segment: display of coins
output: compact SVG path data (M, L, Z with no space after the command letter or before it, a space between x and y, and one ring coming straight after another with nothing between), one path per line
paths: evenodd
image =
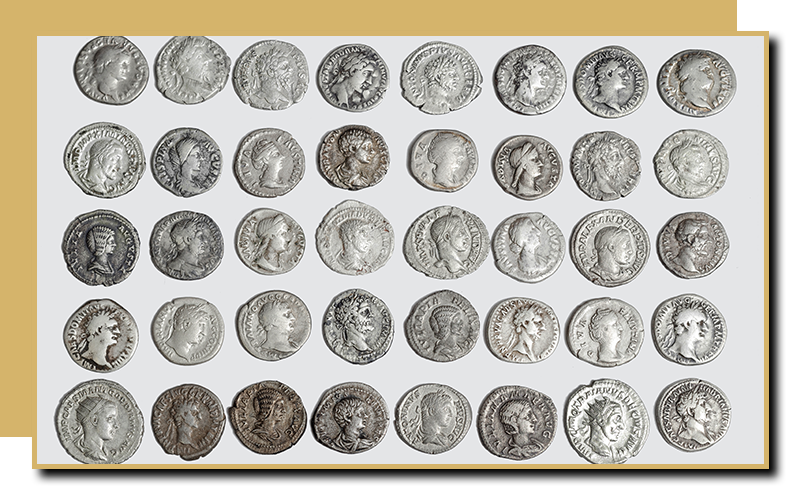
M304 53L291 43L275 40L265 40L256 43L244 51L237 60L233 70L233 86L241 101L257 109L268 110L282 110L300 102L306 93L309 82L308 65Z
M462 132L451 130L429 130L418 136L413 146L409 161L412 175L423 186L434 191L447 192L455 192L466 186L477 172L478 162L477 148L471 138Z
M182 460L196 460L209 454L217 445L222 437L226 420L224 408L217 396L209 390L201 386L192 384L185 384L165 390L154 403L151 422L155 439L167 454L180 456Z
M555 108L564 96L567 85L567 78L565 69L559 58L552 51L537 45L527 45L515 49L507 53L500 61L496 69L494 77L495 88L502 103L511 110L524 115L536 115L545 113Z
M407 341L414 352L423 358L439 362L447 362L457 360L468 354L476 344L480 331L480 317L468 300L459 294L450 290L441 290L423 297L413 306L405 323L405 333Z
M196 104L206 101L222 90L227 83L230 71L231 61L222 47L207 37L201 36L177 36L170 39L158 54L155 65L156 88L168 99L179 104Z
M554 310L543 302L527 298L510 298L502 301L493 307L487 319L487 338L490 351L501 360L516 363L533 363L541 361L549 357L557 347L560 335L560 326Z
M494 162L494 174L497 181L504 190L512 195L524 200L534 200L542 198L555 190L562 178L562 160L556 149L547 140L534 136L514 136L503 143L498 149Z
M203 131L195 128L178 128L168 132L161 139L154 149L152 163L153 174L156 180L161 186L175 195L186 198L207 192L216 185L220 177L222 164L222 153L216 142L207 134Z
M340 453L353 454L367 451L378 445L386 434L390 419L388 406L382 396L371 386L357 382L347 382L330 388L322 394L312 417L312 428L316 439L324 446Z
M206 362L214 358L221 348L224 338L224 323L223 318L218 309L212 304L203 299L191 297L175 298L161 306L154 317L152 324L152 337L158 351L169 361L178 365L195 365Z
M460 393L451 387L440 384L421 384L408 391L397 403L395 424L397 432L401 439L412 448L423 453L437 454L449 451L460 443L466 435L472 420L472 412L468 400Z
M386 174L390 163L388 147L381 135L368 127L359 125L348 125L332 131L325 135L319 150L319 166L322 174L328 182L339 188L354 191L373 186L379 183Z
M332 352L349 363L362 365L371 363L384 356L390 348L394 333L394 321L390 311L383 301L369 292L359 289L350 289L339 294L332 300L325 313L322 328L325 341Z
M210 217L204 214L190 211L179 211L164 217L155 224L150 241L151 258L156 268L165 275L180 280L195 280L203 278L212 273L219 265L223 256L223 239L220 229Z
M642 318L635 308L622 300L610 298L599 298L586 301L574 311L569 321L567 343L570 352L579 359L599 367L614 367L627 363L637 356L643 343L645 334Z
M698 130L681 130L673 134L665 140L654 157L655 171L660 184L673 195L683 198L696 199L708 197L723 187L727 179L729 164L727 151L721 142L711 134Z
M661 98L671 109L685 116L698 117L710 116L722 111L734 97L737 87L735 74L728 61L718 54L708 50L693 49L680 52L667 61L660 69L658 79L658 88Z
M320 66L317 83L325 100L332 105L340 109L355 112L367 111L377 106L382 100L388 88L389 80L389 73L386 64L377 52L372 48L363 44L351 44L338 47L329 53L323 60Z
M266 208L261 208L252 211L243 218L238 227L235 236L236 252L242 262L250 269L260 274L267 275L278 275L291 271L300 261L303 256L306 242L304 233L301 226L288 215L282 212Z
M527 283L538 283L553 275L558 269L565 255L566 241L558 226L544 214L536 212L517 214L507 218L498 225L492 239L492 248L496 267L503 273L519 281Z
M293 294L282 290L274 290L259 294L242 306L237 313L237 331L240 342L247 352L259 359L269 361L277 361L293 355L304 345L311 333L312 319L307 307L301 299Z
M581 190L592 199L603 201L616 200L629 194L637 187L641 173L640 161L641 155L638 146L631 140L617 133L607 131L587 134L580 138L573 147L571 158L571 169L573 177Z
M695 294L684 294L664 301L658 307L653 315L652 326L653 339L657 350L664 358L682 365L697 365L710 362L720 354L725 345L727 336L727 326L724 318L717 308L707 299Z
M333 208L326 214L316 231L316 246L321 259L330 269L338 273L352 276L372 273L384 266L394 252L394 232L391 225L378 210L371 206L354 200L346 200Z
M657 247L659 258L666 268L675 275L681 278L689 279L707 276L719 268L726 259L729 249L729 242L725 229L717 219L703 212L688 212L673 217L664 227L659 234L657 241Z
M708 382L696 379L683 379L672 384L663 390L656 404L656 420L659 431L667 442L679 450L691 452L704 450L714 445L725 436L731 421L731 405L726 395L716 386Z
M116 105L128 104L138 97L146 86L149 75L149 66L141 51L125 37L117 36L100 36L89 41L79 52L74 65L74 77L82 93L93 100L102 103Z
M88 370L101 373L108 373L119 369L127 363L135 353L138 343L138 328L131 314L118 304L110 299L99 299L86 302L71 315L64 329L64 344L70 356L75 363Z
M239 146L234 161L234 173L241 187L248 193L254 196L272 198L283 195L289 192L302 180L305 170L305 158L303 150L294 138L288 132L273 128L264 128L253 131L243 138Z
M231 422L235 434L242 444L255 453L272 455L285 451L297 443L305 431L307 423L307 414L301 399L290 387L278 381L264 381L247 386L237 396L232 407L229 409Z
M648 90L648 78L643 64L631 51L619 46L609 46L597 50L587 55L576 67L574 78L574 89L579 102L592 114L605 118L616 118L625 116L637 110L645 100Z

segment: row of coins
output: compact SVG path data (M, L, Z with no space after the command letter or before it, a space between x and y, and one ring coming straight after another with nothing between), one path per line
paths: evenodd
M403 63L401 82L403 98L427 114L443 114L465 107L479 95L483 78L476 62L464 48L447 42L436 41L424 44L411 53ZM265 40L252 45L241 54L233 69L233 86L240 99L255 109L284 110L303 99L309 84L308 64L304 54L291 43L275 40ZM620 46L608 46L592 52L577 64L574 76L574 89L580 103L592 114L608 118L624 117L640 107L648 92L648 78L643 63L630 51ZM723 111L736 92L736 77L728 62L720 55L708 50L686 50L672 56L660 69L657 79L658 93L671 109L688 116L708 116ZM155 64L156 86L165 97L180 104L196 104L211 98L225 87L232 62L220 46L206 37L173 37L160 51ZM144 90L149 76L148 64L140 50L125 37L105 36L93 39L84 46L77 56L74 68L76 82L83 93L95 101L110 104L128 104ZM497 64L494 79L495 90L502 103L511 110L524 115L536 115L550 111L560 103L567 87L567 76L563 65L555 54L542 46L528 45L511 50ZM318 70L317 84L325 100L336 108L354 112L368 111L380 104L388 88L390 79L386 63L374 49L364 44L350 44L337 47L325 57Z

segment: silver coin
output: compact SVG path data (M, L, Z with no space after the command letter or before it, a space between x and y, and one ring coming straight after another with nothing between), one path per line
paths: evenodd
M322 328L326 344L334 354L351 363L363 365L376 361L387 353L393 340L394 330L394 321L390 311L383 301L369 292L359 289L350 289L339 294L332 300L325 313Z
M481 220L470 212L451 206L441 206L428 211L415 220L406 233L403 250L406 259L411 267L427 276L439 279L456 279L476 271L488 256L490 242L487 229Z
M656 175L661 185L673 195L683 198L698 199L710 196L723 187L727 179L729 164L727 151L721 142L711 134L698 130L682 130L673 134L664 141L654 158Z
M237 331L240 342L247 352L259 359L269 361L277 361L293 355L305 344L311 332L311 316L304 302L298 297L288 292L280 290L272 290L255 296L240 308L237 314Z
M146 168L146 158L140 141L129 129L113 123L99 122L84 126L73 135L67 145L64 155L64 165L71 178L84 193L101 198L115 198L131 191L142 177Z
M735 73L729 63L720 55L708 50L693 49L680 52L667 61L659 71L658 88L660 96L670 108L683 115L695 117L711 116L723 110L733 98L737 89Z
M68 270L79 280L88 285L98 285L111 286L124 281L133 271L140 253L140 243L138 233L131 223L118 213L108 210L97 210L77 216L67 227L62 244L62 251Z
M70 456L84 464L116 464L125 462L135 453L140 446L144 430L144 422L142 414L131 394L119 384L108 380L98 379L81 383L62 397L56 412L55 420L57 434L61 444Z
M298 264L304 254L305 246L305 236L301 226L294 219L282 212L266 208L261 208L252 211L243 218L238 227L235 236L236 251L242 262L250 269L260 274L269 275L279 275L290 271Z
M514 136L503 143L498 149L494 162L494 172L496 180L505 191L523 200L534 200L544 197L556 189L562 177L562 160L555 147L546 140L533 136Z
M574 228L570 242L570 255L579 272L589 280L600 286L613 287L625 284L633 280L643 269L649 257L650 249L649 238L643 226L625 211L609 209L592 213L583 218Z
M657 242L658 255L665 267L676 276L687 279L703 277L709 275L722 265L726 258L729 250L729 242L725 229L717 219L703 212L688 212L673 217L664 227L659 234Z
M534 212L517 214L507 218L498 225L492 239L492 248L496 267L505 274L519 281L527 283L537 283L553 275L559 267L565 255L566 241L558 226L543 213Z
M321 172L328 182L337 187L354 191L373 186L379 183L387 173L390 163L388 147L381 135L368 127L359 125L348 125L332 131L325 136L319 150L319 166Z
M218 309L212 303L200 298L184 297L174 299L162 305L157 312L152 323L152 337L157 350L169 361L175 364L184 366L201 364L214 358L221 348L224 338L224 320Z
M184 460L196 460L209 454L219 442L224 430L226 419L223 405L215 394L202 386L191 384L184 384L169 389L161 394L154 404L151 422L155 439L167 454L180 456Z
M429 189L442 192L455 192L466 186L474 176L478 166L478 155L476 146L470 137L463 133L455 130L429 130L418 136L413 146L410 158L410 169L413 176L420 184Z
M705 450L715 444L724 437L730 425L731 417L731 405L726 395L716 386L708 382L697 379L682 379L664 389L656 403L657 413L656 421L660 432L668 443L680 450L689 452Z
M523 386L510 385L498 387L486 396L481 405L477 417L478 433L482 444L491 453L502 458L514 460L525 460L537 457L545 451L553 441L557 428L557 411L553 402L547 395Z
M628 115L638 109L645 100L648 90L648 78L643 64L632 52L620 46L609 46L597 50L587 55L576 68L574 78L574 88L579 101L588 111L597 116L608 118L616 118Z
M579 387L569 396L566 407L566 431L569 442L579 455L591 463L600 464L620 464L636 456L642 449L649 434L649 419L646 408L637 393L625 383L615 379L601 379L593 381L591 385Z
M177 36L170 39L158 54L155 65L156 88L168 99L179 104L196 104L206 101L222 90L227 83L230 71L231 61L223 48L209 38L202 36Z
M564 96L567 85L567 78L565 69L559 58L552 51L537 45L526 45L508 52L500 61L494 75L495 87L502 103L511 110L524 115L536 115L545 113L555 108Z
M389 80L388 68L382 58L373 48L363 44L351 44L341 46L333 50L323 59L318 72L318 84L321 92L326 101L337 108L355 112L367 111L376 107L382 100L388 88Z
M589 300L580 305L571 315L568 328L567 345L571 353L578 358L593 365L603 367L615 367L627 363L637 356L643 343L645 334L643 321L637 310L629 304L621 300L606 297Z
M307 91L309 80L308 64L304 54L293 44L276 40L264 40L253 45L243 52L236 62L233 72L233 83L236 93L243 102L257 109L270 110L280 110L285 109L301 101Z
M212 219L205 214L188 211L179 211L164 217L155 224L150 241L151 258L156 268L165 275L180 280L196 280L206 277L218 267L223 257L223 239L220 229Z
M435 115L444 114L463 108L478 96L481 91L482 76L479 67L470 54L460 46L438 41L424 44L409 55L404 62L401 83L404 98L414 106L426 113Z
M459 444L467 434L472 420L472 412L468 400L459 392L448 386L440 384L421 384L408 391L398 402L395 411L395 424L398 434L403 441L415 450L430 454L439 454L450 450Z
M71 315L64 329L64 342L69 355L76 364L90 371L106 373L118 370L130 361L136 350L138 343L138 328L131 314L118 304L110 299L99 299L86 302Z
M710 362L720 354L725 345L727 334L727 326L724 318L716 307L705 298L694 294L684 294L664 301L655 311L652 322L653 339L658 352L668 360L684 365L697 365Z
M316 231L316 248L323 262L332 270L338 273L352 276L372 273L384 266L394 252L394 232L391 225L378 210L371 206L354 200L346 200L333 208L326 214Z
M261 454L275 454L285 451L297 443L304 433L307 425L307 413L300 397L289 386L277 381L264 381L247 387L238 394L230 411L231 423L235 434L242 444L253 452Z
M164 188L177 196L187 198L206 192L215 186L220 177L222 164L222 156L220 148L212 138L202 130L194 128L179 128L167 132L155 147L151 164L156 181Z
M323 393L312 417L314 435L321 444L340 453L353 454L367 451L378 445L386 434L390 419L388 406L382 396L373 388L365 383L349 382L334 386Z
M79 52L74 65L74 76L81 91L92 100L107 104L117 105L128 104L138 97L146 86L149 75L148 63L140 50L125 37L115 36L101 36L91 40Z
M615 132L606 131L586 134L577 141L573 148L571 159L571 168L572 174L579 188L592 199L603 201L616 200L629 194L637 187L641 173L640 161L641 155L638 146L631 140Z
M480 317L468 300L459 294L450 290L441 290L423 297L413 306L405 323L405 336L413 351L423 358L439 362L447 362L459 359L466 355L475 347L480 331Z
M240 185L245 191L254 196L271 198L284 195L290 191L302 180L305 170L305 158L303 150L294 138L287 132L279 129L265 128L253 131L243 138L239 146L234 162L234 173Z
M560 327L557 316L552 308L544 303L533 299L516 297L503 300L494 306L487 319L487 338L490 351L501 360L516 363L533 363L541 361L549 357L557 347L560 335Z

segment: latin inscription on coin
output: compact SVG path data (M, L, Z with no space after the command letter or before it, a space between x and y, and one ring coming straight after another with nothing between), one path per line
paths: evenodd
M526 115L536 115L548 112L557 106L565 93L567 82L566 72L563 65L557 56L549 50L543 47L535 45L527 45L513 50L506 54L499 63L495 72L495 86L500 99L506 107L518 113Z
M231 423L235 434L242 444L253 452L261 454L275 454L285 451L297 443L305 431L307 423L307 414L301 399L289 386L277 381L264 381L247 387L238 394L230 411Z
M383 301L365 290L357 289L349 289L337 295L326 310L322 327L326 344L336 355L353 364L368 364L384 356L391 345L394 333L394 321L390 311Z
M102 36L93 39L82 48L76 59L74 67L74 76L81 91L92 100L103 103L117 105L128 104L138 97L145 88L149 75L148 63L139 49L125 37L115 36Z
M679 52L662 66L658 79L658 88L660 96L670 108L683 115L697 117L711 116L723 110L733 98L737 87L735 74L727 60L712 51L695 49Z
M298 264L304 254L305 246L305 235L300 225L288 215L282 212L266 208L254 210L244 217L239 225L235 236L236 250L239 257L246 266L259 274L270 275L282 274L290 271Z
M222 316L217 308L212 304L200 298L184 297L175 299L162 305L156 314L152 324L152 332L153 340L159 352L170 362L180 365L196 365L210 360L217 354L221 347L224 339L224 324Z
M487 319L487 338L490 351L501 360L516 363L533 363L541 361L549 357L557 347L560 335L560 326L556 315L553 309L545 303L530 298L510 298L502 301L493 308Z
M380 182L386 174L390 163L388 148L382 136L369 127L357 125L350 125L331 131L325 136L319 151L319 164L321 172L328 182L337 187L353 191L373 186Z
M557 225L544 214L536 212L519 214L509 217L499 224L492 238L492 246L496 268L505 274L517 280L528 283L537 283L553 275L559 267L564 257L566 245L565 239Z
M67 322L64 331L64 343L71 358L81 367L96 372L112 372L124 366L135 353L138 343L138 328L131 314L111 299L90 300L74 312Z
M174 194L185 198L204 193L214 187L219 179L222 165L222 156L220 148L210 136L201 130L194 128L181 128L172 130L165 135L156 146L153 155L152 167L154 176L160 185Z
M413 449L430 454L439 454L450 450L460 443L467 434L472 418L472 413L468 400L460 393L451 387L440 384L422 384L408 391L397 404L395 425L400 438Z
M643 342L645 332L643 322L637 310L629 304L618 299L606 298L600 298L587 301L580 305L571 316L568 329L567 345L574 356L595 366L610 367L622 365L632 360L638 354Z
M390 419L388 406L382 396L373 388L365 383L350 382L334 386L323 393L312 417L313 431L317 440L326 447L341 453L354 454L367 451L378 445L386 434Z
M585 57L576 68L574 79L575 92L582 105L593 114L605 118L616 118L628 115L638 109L645 100L648 89L648 78L643 64L632 52L620 46L610 46L596 50Z
M151 423L156 440L167 454L180 456L184 460L196 460L209 454L219 442L224 430L226 418L222 404L215 394L202 386L191 384L184 384L169 389L160 395L153 407Z
M283 195L292 190L302 179L305 171L305 158L303 150L292 136L287 132L279 129L269 128L254 130L244 138L240 144L234 162L234 172L239 183L244 190L254 196L271 198Z
M576 143L573 149L571 159L571 170L578 186L583 192L593 199L603 201L616 200L631 193L638 185L641 173L640 160L641 156L638 146L631 140L614 132L596 132L582 136Z
M445 192L454 192L464 187L471 181L478 167L478 154L474 142L464 133L453 130L430 130L420 135L413 145L410 160L410 170L415 179L426 188L436 191Z
M374 108L381 102L388 87L389 79L388 69L384 61L374 49L364 44L351 44L338 47L328 54L322 62L318 74L318 84L321 92L326 101L338 108L356 112L366 111Z
M666 139L656 154L654 160L656 175L661 185L668 191L678 197L695 199L708 197L722 188L727 179L729 164L727 152L722 143L712 135L698 130L680 130Z
M151 235L150 245L151 257L156 268L167 276L181 280L196 280L206 277L218 267L223 255L223 239L220 229L212 219L204 214L188 211L182 211L168 215L157 222Z
M717 219L703 212L690 212L677 215L669 221L659 234L657 246L659 258L667 269L678 277L689 279L707 276L720 267L725 260L729 250L729 242L725 229Z
M235 91L242 101L257 109L270 110L280 110L285 109L301 101L307 91L309 80L308 65L304 54L295 46L290 43L276 40L264 40L253 45L243 52L238 59L233 70L233 83Z
M727 326L723 316L713 304L701 296L692 294L684 294L664 301L655 311L652 325L654 342L659 353L668 360L684 365L695 365L708 363L718 356L724 347L727 336Z
M556 149L546 140L533 136L516 136L509 139L501 145L495 157L494 166L495 178L503 189L514 196L526 200L533 200L541 198L551 193L558 185L562 176L562 160Z
M155 65L156 86L163 95L172 101L181 104L197 104L211 98L224 88L230 73L231 61L222 47L207 37L201 36L177 36L169 40L158 55Z
M659 430L668 443L680 450L689 452L705 450L715 444L724 437L730 425L731 417L731 405L726 395L716 386L708 382L696 379L683 379L672 384L663 390L656 405L657 411L657 422Z
M405 323L405 334L411 348L421 357L440 362L454 361L468 354L476 344L480 330L480 319L474 308L466 298L450 290L440 290L420 299L413 307Z
M273 290L257 295L239 309L237 316L237 330L239 339L244 348L253 356L262 360L275 361L289 357L302 347L311 333L311 317L306 305L301 299L291 293L280 290Z

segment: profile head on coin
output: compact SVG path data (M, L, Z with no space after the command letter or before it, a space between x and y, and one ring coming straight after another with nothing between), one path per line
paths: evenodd
M372 273L383 267L392 255L394 248L394 232L391 225L378 210L371 206L354 200L346 200L330 210L322 220L316 231L316 244L318 253L325 264L332 270L338 273L352 276Z
M318 84L321 92L326 101L335 107L349 111L358 112L366 111L374 108L381 102L388 87L389 78L388 69L384 61L374 49L364 44L351 44L341 46L330 52L321 63L318 75Z
M536 115L545 113L555 108L560 102L565 92L567 83L566 73L562 63L556 55L546 48L535 45L527 45L513 50L506 54L499 63L495 72L495 87L502 103L511 110L524 115Z
M641 155L638 146L631 140L614 132L607 131L586 134L577 141L573 148L571 159L571 168L573 176L580 189L591 198L601 201L616 200L631 193L638 185L641 173L640 162Z
M657 247L659 257L666 268L676 276L687 279L703 277L709 275L722 265L726 258L729 250L729 241L725 229L717 219L703 212L690 212L677 215L668 222L659 234Z
M467 434L472 418L472 411L467 398L451 387L440 384L422 384L411 389L397 402L395 425L399 436L404 442L417 451L432 454L439 454L450 450L459 444Z
M255 108L265 110L280 110L285 109L301 101L307 91L309 79L308 65L304 54L294 44L277 40L264 40L253 45L244 51L237 60L233 72L233 83L236 93L243 102Z
M705 450L720 441L726 434L731 422L731 404L724 392L711 383L697 379L682 379L664 389L656 403L658 428L665 440L670 444L680 450L690 452Z
M146 59L140 50L125 37L115 36L101 36L91 40L79 52L74 65L74 76L81 91L92 100L106 104L121 105L130 103L139 96L146 86L149 75L149 69Z
M660 184L673 195L683 198L698 199L710 196L723 187L727 179L729 164L727 151L721 142L710 134L699 130L682 130L673 134L664 141L654 158L656 174Z
M574 86L576 95L581 104L592 114L605 118L616 118L628 115L638 109L644 101L648 90L648 80L644 65L632 52L620 46L609 46L597 50L589 54L580 62L575 71Z
M177 196L186 198L204 193L214 187L219 179L222 165L222 156L220 148L210 136L201 130L194 128L179 128L167 132L161 139L154 150L152 164L153 174L159 184L164 188Z
M627 363L637 356L642 346L645 332L641 316L635 308L622 300L610 298L599 298L584 302L573 313L569 322L567 340L567 344L572 354L581 360L600 367L614 367Z
M373 388L365 383L349 382L334 386L323 393L312 417L312 426L316 439L326 447L341 453L354 454L367 451L378 445L386 434L390 419L388 406L382 396Z
M253 452L261 454L275 454L285 451L297 443L305 431L307 423L307 414L301 399L293 389L278 381L264 381L247 386L238 394L230 411L231 423L235 434L242 444Z
M516 363L536 363L549 357L557 347L560 335L560 327L558 319L553 309L543 302L527 298L508 298L495 305L489 314L486 324L488 345L491 352L501 360Z
M279 290L273 290L257 295L239 309L237 316L237 331L240 342L250 354L259 359L269 361L276 361L289 357L298 351L307 340L311 332L311 317L306 305L301 299L291 293Z
M325 341L331 351L341 358L353 364L365 364L372 363L386 354L392 343L394 332L394 320L386 304L379 298L365 290L357 289L349 289L336 296L326 310L322 327Z
M423 297L413 306L405 323L405 334L409 344L415 353L426 359L439 362L447 362L457 360L468 354L476 344L480 330L480 318L474 308L466 298L450 290L441 290Z
M238 256L247 267L260 274L269 275L276 275L288 272L298 264L304 254L305 244L305 237L301 226L288 215L282 212L266 208L254 210L245 216L238 226L235 237L236 249Z
M494 161L494 172L496 180L505 191L521 199L528 200L535 200L550 194L559 184L562 174L562 160L556 149L546 140L533 136L514 136L503 143L499 148Z
M181 211L168 215L157 222L151 235L150 245L151 257L156 268L165 275L180 280L195 280L203 278L212 273L220 264L223 254L223 239L220 229L211 218L204 214L188 211Z
M69 319L64 329L64 342L70 356L79 366L94 372L112 372L124 366L135 353L138 343L138 328L131 314L111 299L90 300L75 311Z
M183 460L196 460L209 454L219 442L223 433L226 419L223 405L214 393L202 386L191 384L184 384L167 390L160 395L153 407L151 423L156 440L167 454L180 456Z
M195 365L209 361L218 353L222 345L224 337L224 324L222 316L216 307L203 299L191 297L175 298L161 306L154 317L152 325L152 334L153 340L159 352L170 362L180 365Z
M303 177L305 170L305 158L303 150L294 138L287 132L280 129L265 128L255 130L243 138L239 146L234 161L234 173L242 189L254 196L271 198L284 195L293 189Z
M471 138L461 132L453 130L430 130L420 135L414 143L410 159L410 169L413 176L420 184L429 189L442 192L454 192L461 189L471 181L478 167L478 160L477 149Z
M722 111L734 97L737 87L735 74L728 61L718 54L708 50L693 49L683 51L675 55L661 67L658 80L658 88L661 98L671 109L685 116L700 117L711 116Z
M566 243L563 235L557 225L544 214L536 212L519 214L509 217L499 224L494 233L492 243L495 264L500 271L516 280L528 283L537 283L549 277L557 271L565 254Z
M697 365L710 362L720 354L725 345L727 336L727 326L724 318L716 306L701 296L693 294L684 294L667 300L660 304L653 315L652 328L654 342L659 353L666 359L682 365Z
M207 37L201 36L177 36L170 39L158 54L155 65L156 88L168 99L179 104L195 104L203 102L214 96L224 88L230 73L231 61L222 47Z
M332 131L325 136L319 151L319 167L323 176L328 182L337 187L353 191L373 186L379 183L386 174L390 163L388 147L381 135L368 127L357 125L348 125Z

